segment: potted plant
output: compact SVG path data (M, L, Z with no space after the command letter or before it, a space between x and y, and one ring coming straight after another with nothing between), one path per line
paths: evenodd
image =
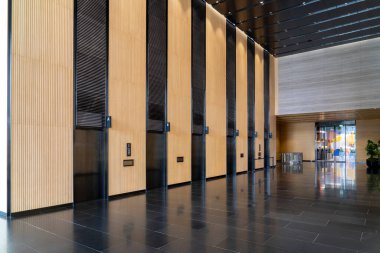
M373 141L369 140L368 139L366 148L367 154L368 157L369 155L369 158L367 158L366 163L369 169L370 168L379 168L379 160L380 152L378 143L374 143ZM380 141L379 142L380 144Z

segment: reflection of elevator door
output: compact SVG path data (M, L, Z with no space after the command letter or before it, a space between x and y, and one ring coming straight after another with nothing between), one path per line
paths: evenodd
M191 0L168 0L168 77L167 100L167 119L170 124L170 130L167 135L167 175L168 185L181 183L191 181Z
M147 108L146 164L146 185L147 189L162 187L166 185L166 135L165 131L166 113L166 98L167 64L167 1L157 0L148 0L147 12L148 16L147 37L148 48L147 57Z
M226 88L226 20L217 13L211 6L207 5L206 8L206 124L209 128L209 133L206 137L206 177L208 178L227 174L226 173Z

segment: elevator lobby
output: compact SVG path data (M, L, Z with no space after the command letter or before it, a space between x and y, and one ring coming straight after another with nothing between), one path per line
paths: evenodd
M231 252L380 253L380 0L0 0L0 253L138 252L185 253Z

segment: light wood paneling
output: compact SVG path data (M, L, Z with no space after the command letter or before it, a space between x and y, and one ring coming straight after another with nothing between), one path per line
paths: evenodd
M247 49L247 36L241 31L237 29L236 32L236 127L239 131L239 135L236 139L236 172L247 171L248 169L248 88ZM243 157L240 155L243 154Z
M112 128L109 129L109 195L114 195L146 189L146 70L146 1L137 1L111 0L110 5L109 38L109 113L112 117ZM134 159L134 166L128 167L123 167L123 159ZM126 148L126 143L131 143L132 147L132 156L127 157Z
M314 133L315 123L291 123L287 124L279 124L280 140L280 153L289 152L303 152L303 160L315 160L315 147L314 143L315 137Z
M0 1L0 34L2 34L0 41L0 106L0 212L7 213L7 175L8 177L7 170L8 157L7 152L7 128L8 118L7 114L8 106L8 43L8 1Z
M31 1L13 0L12 5L12 127L11 161L12 165L11 183L12 187L11 197L12 205L11 211L16 212L69 203L73 201L73 0L35 0Z
M255 141L255 159L259 159L259 153L261 153L261 158L264 158L264 61L263 48L255 43L255 130L258 135ZM264 160L256 160L255 167L256 169L264 167Z
M374 108L378 108L380 104L380 60L380 38L372 39L304 53L279 58L279 115L318 112L325 112Z
M206 137L206 177L208 178L227 174L226 173L226 159L227 155L226 148L226 22L225 18L218 13L209 4L206 7L206 123L209 127L209 133Z
M277 116L277 120L280 122L284 122L288 123L295 122L307 122L330 121L356 120L380 119L380 109L363 109L361 110L347 110L343 111L323 112L314 113L296 114Z
M167 135L167 173L168 185L191 181L191 86L191 0L168 0L168 72L167 117L171 125L170 131ZM184 157L184 163L177 163L177 157Z
M273 157L274 164L275 166L277 158L276 143L276 137L277 133L276 128L276 114L275 116L276 106L276 83L278 82L277 77L277 69L278 65L277 63L277 59L270 55L269 60L270 58L269 72L270 70L270 80L269 78L270 86L270 131L272 134L272 139L270 139L270 157Z
M356 158L357 162L365 162L367 158L367 157L365 149L368 140L373 140L371 141L378 142L380 139L380 119L374 119L372 120L357 120L356 123L356 138L357 156Z

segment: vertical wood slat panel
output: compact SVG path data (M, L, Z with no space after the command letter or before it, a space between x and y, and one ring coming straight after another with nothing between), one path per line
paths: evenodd
M226 139L226 22L225 18L218 13L209 5L207 5L206 10L206 123L209 127L209 133L206 137L206 177L208 178L227 174L226 173L226 144L227 146Z
M171 126L170 132L167 135L167 173L168 185L181 183L191 181L191 110L191 0L168 0L168 69L167 104L167 116ZM184 157L183 163L177 163L177 157Z
M12 204L11 211L17 212L69 203L73 201L73 0L36 0L32 1L14 0L12 6L12 99L11 160L12 168L11 183L12 191L11 200Z
M276 104L276 88L278 80L277 77L277 70L278 68L277 59L271 55L269 56L270 62L269 64L270 78L269 80L270 84L270 131L272 134L272 139L270 139L270 157L273 157L273 160L274 164L269 164L271 165L275 165L276 163L277 158L276 145L276 131L277 133L276 117L275 113L276 109L275 110Z
M112 128L109 129L109 195L114 195L146 189L146 70L146 1L135 1L113 0L110 2L109 49L109 113L112 117ZM123 167L123 159L134 159L134 166L130 167ZM132 144L132 155L127 158L126 149L127 142Z
M9 100L8 95L8 37L8 1L2 1L0 4L0 34L2 34L0 41L0 55L2 56L0 60L0 127L0 212L7 213L8 187L7 183L8 177L8 173L7 169L8 161L8 128L8 104Z
M258 134L258 136L255 140L255 159L257 159L255 163L255 169L264 168L264 162L263 157L264 159L264 58L263 53L264 53L263 49L259 45L255 43L255 103L255 130ZM259 145L261 148L261 159L259 159Z
M236 137L236 172L247 171L248 169L248 100L248 88L247 49L247 36L241 31L237 29L236 36L236 127L239 131L239 136ZM239 156L243 153L243 157Z

